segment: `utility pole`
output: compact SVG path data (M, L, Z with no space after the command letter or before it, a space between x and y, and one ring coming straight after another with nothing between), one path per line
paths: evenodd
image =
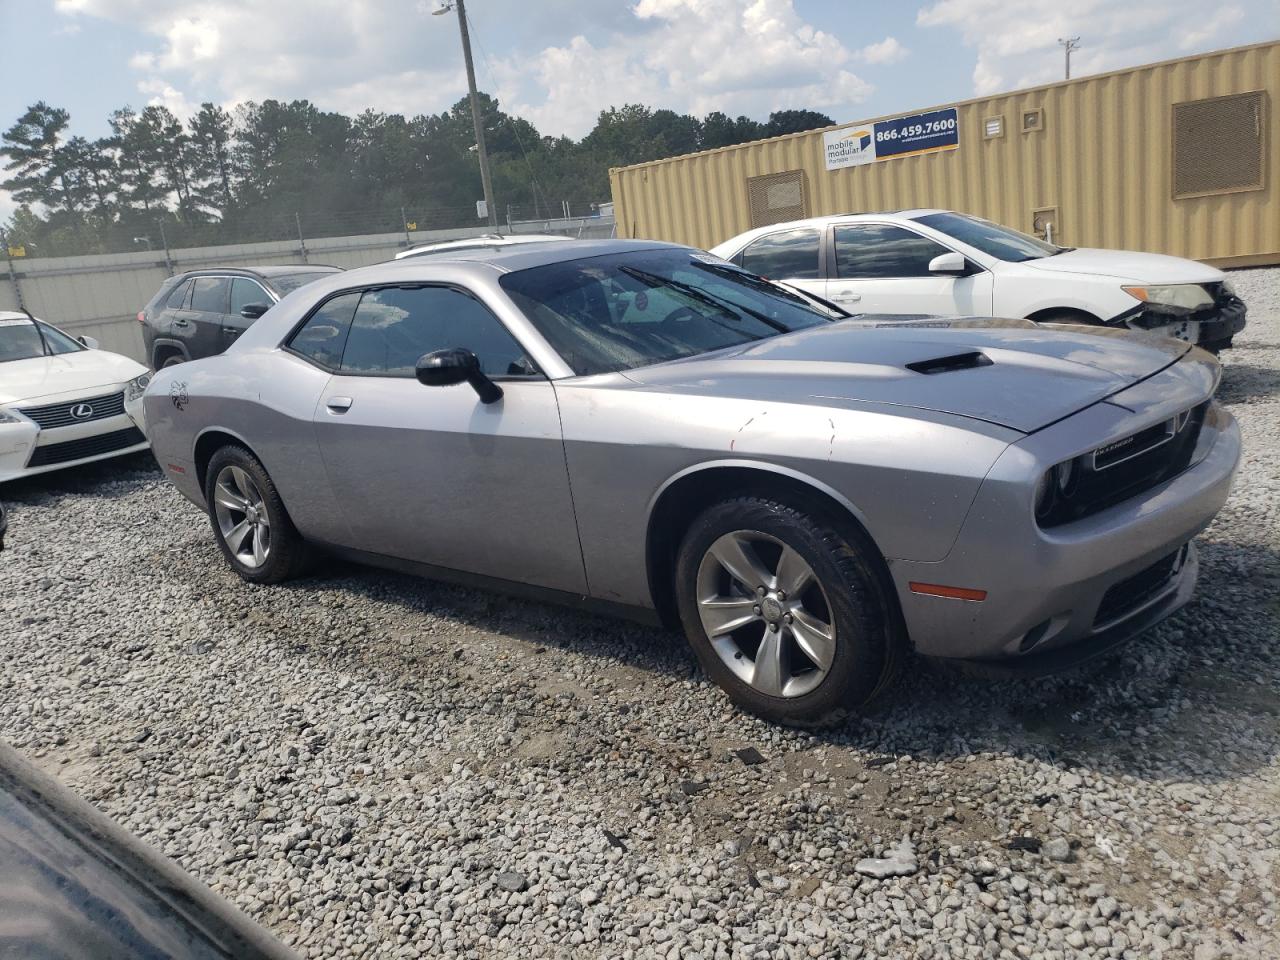
M1071 70L1070 68L1072 51L1079 48L1080 44L1080 36L1070 38L1059 38L1058 43L1064 47L1065 71L1065 79L1070 79L1071 75Z
M483 191L487 214L490 225L496 231L498 227L498 220L493 194L483 125L481 117L465 8L465 0L451 0L433 12L437 14L447 13L451 9L456 9L459 22L477 150L481 173Z

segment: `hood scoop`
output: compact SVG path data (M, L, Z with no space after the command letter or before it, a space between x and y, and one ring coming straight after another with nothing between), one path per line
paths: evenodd
M993 361L984 354L978 351L967 352L954 354L906 364L907 369L926 375L952 372L993 365Z

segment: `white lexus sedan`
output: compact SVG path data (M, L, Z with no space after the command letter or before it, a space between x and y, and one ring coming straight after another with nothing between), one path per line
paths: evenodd
M786 282L834 302L851 313L990 316L1048 322L1091 324L1163 333L1215 351L1227 347L1246 323L1246 308L1221 270L1184 258L1140 252L1063 247L977 217L946 210L922 209L886 213L826 216L756 228L714 247L713 253L759 275Z
M0 311L0 482L148 449L143 431L142 393L150 378L145 366L121 355L99 349L91 337L76 339L51 325L23 313Z

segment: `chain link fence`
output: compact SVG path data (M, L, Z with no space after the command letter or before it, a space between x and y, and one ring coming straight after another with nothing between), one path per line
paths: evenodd
M387 208L340 211L306 210L264 213L244 210L213 222L181 222L171 213L153 217L136 214L127 223L95 224L89 219L45 229L34 239L12 234L0 243L0 257L8 256L17 263L38 258L155 251L159 252L275 241L290 241L305 245L307 239L403 233L408 240L413 234L438 230L474 228L478 233L490 230L488 216L477 216L477 204L441 206L410 205ZM505 204L498 209L500 232L566 232L551 224L601 216L602 209L612 212L608 201L566 200L523 205Z

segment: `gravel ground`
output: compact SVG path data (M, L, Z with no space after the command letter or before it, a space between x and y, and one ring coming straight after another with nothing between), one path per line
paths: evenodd
M1245 431L1246 457L1230 503L1202 538L1203 574L1196 602L1103 667L1039 682L999 683L913 668L887 707L820 736L774 728L739 713L700 675L681 639L654 630L375 571L331 565L317 578L273 589L246 586L227 570L201 517L142 458L10 486L11 548L0 556L0 735L309 956L910 957L1278 957L1280 759L1280 270L1238 273L1252 322L1227 359L1223 393Z

